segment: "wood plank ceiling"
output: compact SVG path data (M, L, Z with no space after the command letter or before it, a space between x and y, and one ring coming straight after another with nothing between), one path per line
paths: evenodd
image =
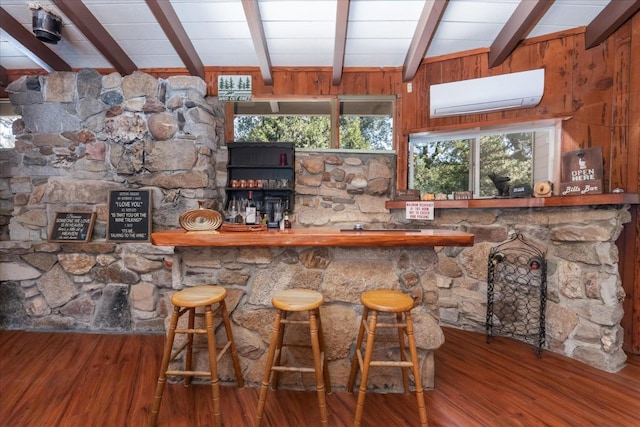
M266 84L271 84L273 67L332 67L332 84L339 85L344 67L401 67L404 81L412 80L423 59L478 48L488 48L490 67L500 65L523 39L578 27L586 27L586 47L595 47L640 9L640 0L213 0L41 0L37 5L60 17L63 23L62 38L57 44L42 43L32 32L32 9L35 2L24 0L2 0L0 7L0 84L7 85L7 71L13 69L43 69L47 71L65 71L82 68L114 69L125 76L138 69L161 68L185 68L193 75L203 77L206 66L258 67Z

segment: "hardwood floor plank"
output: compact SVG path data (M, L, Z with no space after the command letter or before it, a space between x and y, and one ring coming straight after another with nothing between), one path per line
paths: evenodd
M607 373L559 355L545 351L539 360L530 345L497 336L487 345L484 335L445 328L446 343L436 352L436 386L424 394L430 426L455 427L532 427L597 426L636 427L640 425L638 407L640 400L640 355L631 355L625 368L617 373ZM15 427L145 426L148 422L164 341L161 335L125 335L0 331L0 425ZM203 426L212 424L211 387L200 383L186 388L182 383L167 384L159 418L160 426ZM264 426L303 427L320 425L316 391L277 390L268 392ZM368 393L366 400L362 426L376 427L419 426L415 394L384 394ZM222 417L225 427L252 427L254 422L259 392L257 386L240 389L227 383L221 387ZM352 426L357 394L336 390L327 396L330 425L334 427Z

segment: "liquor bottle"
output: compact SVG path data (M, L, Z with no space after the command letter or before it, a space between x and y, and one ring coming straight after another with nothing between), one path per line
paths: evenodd
M256 222L256 206L254 201L253 200L253 191L248 191L248 201L245 213L245 224L250 225L254 225Z
M289 229L293 226L292 225L289 219L288 212L285 212L283 221L284 223L284 227L285 229Z

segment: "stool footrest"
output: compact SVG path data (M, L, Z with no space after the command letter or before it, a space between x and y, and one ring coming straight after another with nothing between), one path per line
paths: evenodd
M284 372L303 372L314 373L316 369L309 367L304 367L282 366L274 366L270 369L273 371Z
M176 333L180 333L187 334L185 333L200 334L206 334L208 330L204 329L176 329L175 331Z
M272 371L285 372L307 372L314 373L316 368L310 367L283 366L283 365L272 365L271 368ZM325 359L325 353L321 351L320 356L321 365L324 366L323 363ZM274 360L278 360L281 349L277 349L275 355ZM299 347L305 347L303 344Z
M217 357L216 360L218 363L221 359L221 358L231 346L231 342L227 342L217 353Z
M171 361L175 359L182 351L184 351L188 344L188 340L187 342L183 343L179 348L172 353L169 359Z
M376 325L376 329L383 328L395 328L393 329L401 328L405 329L406 327L406 323L404 322L400 322L396 323L377 323ZM369 332L369 326L367 322L368 321L362 320L362 324L364 325L366 331Z
M166 371L166 375L179 376L211 376L211 372L207 371L178 371L180 370L174 371L168 371L170 370Z
M280 322L282 324L294 324L305 325L309 325L309 320L295 320L285 319L281 319Z
M413 363L412 362L404 361L370 361L370 366L377 366L381 367L385 366L390 367L413 367Z

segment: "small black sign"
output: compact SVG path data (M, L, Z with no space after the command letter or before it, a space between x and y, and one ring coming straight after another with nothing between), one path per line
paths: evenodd
M56 212L49 236L49 241L53 242L90 241L91 236L97 214L89 212Z
M107 239L117 241L149 241L151 228L151 202L149 190L117 190L110 192L109 205L109 215Z

